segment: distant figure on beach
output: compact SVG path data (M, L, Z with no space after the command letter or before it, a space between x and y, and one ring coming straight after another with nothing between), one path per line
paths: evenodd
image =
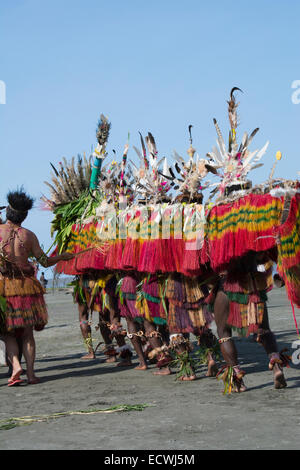
M46 288L48 282L49 281L45 278L44 273L43 271L40 277L40 281L42 285L44 288L45 290Z
M22 339L22 350L26 363L27 384L35 384L40 381L34 374L35 344L33 329L39 331L43 329L47 323L48 317L46 305L44 299L44 288L35 276L34 268L29 258L33 257L45 268L55 265L58 261L72 259L73 255L66 253L50 258L44 253L35 234L21 226L33 204L33 199L24 192L22 188L20 190L9 192L7 198L9 204L6 208L6 223L0 225L0 295L1 299L0 318L0 333L5 341L7 356L12 368L11 376L8 381L8 386L19 385L22 381L20 377L23 371L20 362L19 339Z

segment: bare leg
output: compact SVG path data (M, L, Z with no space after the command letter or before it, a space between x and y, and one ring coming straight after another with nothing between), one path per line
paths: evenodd
M38 383L39 381L34 372L34 366L36 351L35 341L33 331L34 330L30 327L24 329L23 340L23 353L26 363L27 368L26 371L28 383L33 384Z
M109 328L106 325L100 324L100 331L104 341L105 345L109 345L111 343L110 332Z
M213 350L218 344L217 338L215 336L209 328L203 328L198 337L199 345L204 347L207 348L206 357L207 363L207 367L208 369L206 375L208 377L216 377L218 371L218 367L216 363L216 359Z
M131 339L132 344L137 355L138 356L139 364L135 369L140 370L147 370L148 366L147 367L147 362L144 354L141 341L139 337L134 334L138 332L137 324L132 319L126 318L128 331L129 334L133 335Z
M82 356L82 359L87 360L91 359L95 359L95 355L91 341L91 329L89 324L88 323L88 308L87 306L82 304L78 304L79 318L81 332L86 346L88 350L88 354Z
M238 367L238 357L236 347L234 342L232 338L232 331L230 327L227 323L229 312L229 301L227 296L223 291L219 290L217 293L214 304L214 311L215 321L217 328L218 337L224 341L220 343L220 349L227 366ZM243 380L238 391L242 392L246 390Z
M121 361L116 365L120 367L125 366L123 367L131 366L132 364L131 358L132 354L130 350L127 345L126 344L125 335L121 333L122 332L118 333L117 332L121 327L121 325L119 313L116 308L111 308L110 313L110 322L112 326L116 328L114 335L116 341L119 348L125 348L121 354Z
M103 351L107 358L105 361L107 363L112 363L117 361L116 356L117 354L114 347L112 343L111 331L106 323L110 323L110 315L109 310L105 309L104 308L104 312L99 312L99 326L101 334L104 340L105 346L103 346ZM95 347L94 353L96 353L96 351L101 343L100 342L96 348Z
M23 348L22 341L22 336L21 334L17 334L16 336L16 340L19 350L19 361L21 365L22 357L22 352ZM8 359L7 353L6 355L6 361L8 365L8 375L11 376L13 372L13 368L11 363Z
M265 304L263 320L261 325L259 325L257 340L260 344L261 343L270 359L269 369L273 371L274 385L275 389L280 389L287 386L284 376L282 368L280 364L279 354L277 344L275 337L273 333L270 329L269 323L268 312L266 304Z
M152 348L154 349L162 346L162 341L160 337L159 336L155 336L156 330L156 329L153 323L149 322L149 321L144 319L145 332L149 342L150 343Z
M218 367L217 365L214 357L213 354L209 353L208 354L207 371L206 376L209 377L216 377L218 371Z
M149 322L148 320L144 320L144 323L146 335L150 344L153 349L160 348L163 346L163 342L161 338L161 334L158 332L157 336L156 334L157 332L155 327L153 323ZM161 367L156 372L155 370L154 375L168 375L172 374L168 366L164 366L166 367Z
M6 349L7 356L8 360L11 365L11 376L9 380L9 382L16 380L18 380L22 372L22 369L19 358L20 353L18 345L16 338L13 334L7 334L4 338Z
M166 325L159 325L158 330L160 332L163 344L168 345L169 345L169 333Z

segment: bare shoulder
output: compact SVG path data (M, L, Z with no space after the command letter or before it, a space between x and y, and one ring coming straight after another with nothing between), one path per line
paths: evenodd
M24 227L21 227L21 234L22 238L26 239L28 241L37 241L37 237L34 232Z

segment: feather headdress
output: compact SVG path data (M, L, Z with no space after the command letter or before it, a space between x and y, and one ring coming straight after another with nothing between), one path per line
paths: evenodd
M141 133L140 136L142 148L142 153L134 145L133 147L137 154L141 164L138 167L134 162L130 161L133 165L132 172L133 179L131 183L133 189L138 199L152 203L162 202L169 199L168 196L171 186L168 180L164 175L163 169L167 171L167 163L165 157L159 160L157 148L155 140L152 134L149 131L148 134L145 138L146 146Z
M106 117L102 114L101 113L98 123L96 134L97 141L99 145L103 149L105 146L108 140L111 127L111 124Z
M96 132L96 136L98 144L93 153L94 161L90 181L90 190L96 190L101 169L103 161L107 155L106 151L106 147L110 131L111 124L105 116L101 113Z
M230 125L229 142L227 149L216 119L213 120L217 134L217 147L214 147L212 151L206 155L211 159L210 164L219 170L218 174L221 178L221 182L216 185L223 195L226 188L234 187L245 188L251 187L251 181L247 180L247 176L250 171L261 166L260 160L266 152L269 142L266 143L261 149L250 152L249 147L254 137L259 130L257 127L249 136L245 131L240 145L238 145L236 133L236 129L239 123L237 113L238 104L233 93L241 90L235 86L231 91L228 103L228 113Z
M123 198L126 198L130 203L132 199L132 191L130 185L130 180L132 176L131 171L131 167L126 165L127 156L128 148L128 144L126 144L124 149L122 162L118 162L114 160L108 165L103 166L99 179L98 184L98 189L100 193L104 198L107 203L113 203L117 205L118 203L123 202Z
M50 164L52 168L51 183L46 181L44 182L50 189L51 197L49 201L44 195L41 199L53 210L53 206L64 204L78 199L83 192L89 188L91 173L91 163L92 155L88 158L84 155L83 157L78 155L76 162L74 156L69 163L63 156L62 162L59 163L59 168L57 169L51 162Z
M177 199L189 201L202 199L202 192L210 183L204 183L203 180L209 172L216 173L216 171L214 167L210 165L208 161L199 157L192 145L192 135L191 131L192 125L189 125L188 129L190 138L190 146L187 151L189 157L188 162L174 150L173 157L175 161L174 168L170 167L161 174L170 181L171 187L179 193Z

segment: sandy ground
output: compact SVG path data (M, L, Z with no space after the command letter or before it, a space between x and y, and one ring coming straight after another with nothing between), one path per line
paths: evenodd
M0 367L0 391L1 397L0 420L15 417L50 414L59 412L105 408L120 404L148 404L152 406L141 411L133 411L126 413L75 415L0 431L0 449L46 450L79 449L134 450L143 449L147 450L258 449L299 449L300 421L300 365L294 365L285 371L288 388L279 391L273 388L272 373L267 370L268 361L263 349L250 338L246 339L237 338L237 344L243 369L247 371L246 382L248 389L247 393L228 396L222 395L223 383L213 378L206 378L204 367L197 371L198 380L188 383L175 382L175 374L161 378L153 376L153 366L147 371L137 371L132 368L124 369L103 362L104 356L99 352L95 361L84 362L80 359L85 350L81 338L76 307L72 301L72 297L64 292L46 294L49 311L49 324L45 330L36 334L37 349L36 372L42 380L39 385L23 385L12 388L7 388L7 367ZM280 348L287 347L291 349L293 341L297 340L292 311L283 289L274 289L269 296L269 309L272 329L276 333ZM93 334L97 342L101 339L94 329Z

